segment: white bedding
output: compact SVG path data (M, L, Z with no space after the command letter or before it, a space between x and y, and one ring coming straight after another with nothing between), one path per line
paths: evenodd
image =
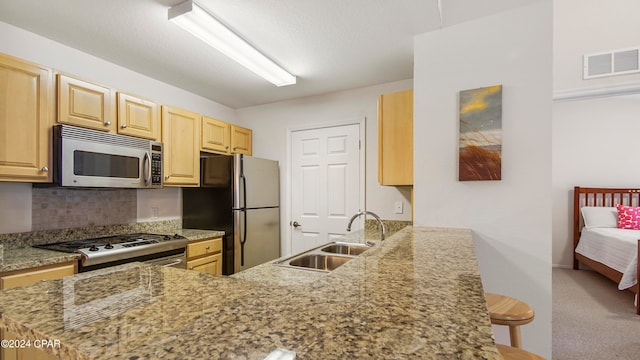
M576 252L589 258L606 265L622 273L623 277L618 285L619 290L623 290L633 286L638 283L637 274L637 253L638 239L640 239L640 230L633 230L613 228L583 228Z

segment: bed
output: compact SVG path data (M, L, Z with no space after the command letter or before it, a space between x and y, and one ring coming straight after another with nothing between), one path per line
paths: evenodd
M640 252L640 229L624 229L618 228L618 211L636 211L631 208L640 207L640 189L612 188L588 188L575 186L574 191L573 222L573 269L578 270L581 263L600 273L617 283L620 290L629 290L636 294L636 313L640 315L640 301L638 301L640 269L638 265L638 259ZM640 226L628 226L635 228L640 228ZM615 208L621 204L621 209Z

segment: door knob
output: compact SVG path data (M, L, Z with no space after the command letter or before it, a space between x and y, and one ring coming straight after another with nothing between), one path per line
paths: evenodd
M290 224L295 228L301 227L301 223L300 225L297 221L294 221L291 223Z

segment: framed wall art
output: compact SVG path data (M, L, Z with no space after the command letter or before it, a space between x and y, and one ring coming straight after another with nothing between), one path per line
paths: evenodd
M459 181L488 180L501 180L502 130L502 84L486 87L460 91L459 98Z

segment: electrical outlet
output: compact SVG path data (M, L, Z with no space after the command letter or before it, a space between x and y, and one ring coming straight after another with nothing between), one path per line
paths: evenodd
M403 212L403 203L402 201L399 201L395 202L394 212L397 214L402 214Z
M159 208L157 207L153 207L151 208L152 212L152 217L153 219L157 219L159 216Z

